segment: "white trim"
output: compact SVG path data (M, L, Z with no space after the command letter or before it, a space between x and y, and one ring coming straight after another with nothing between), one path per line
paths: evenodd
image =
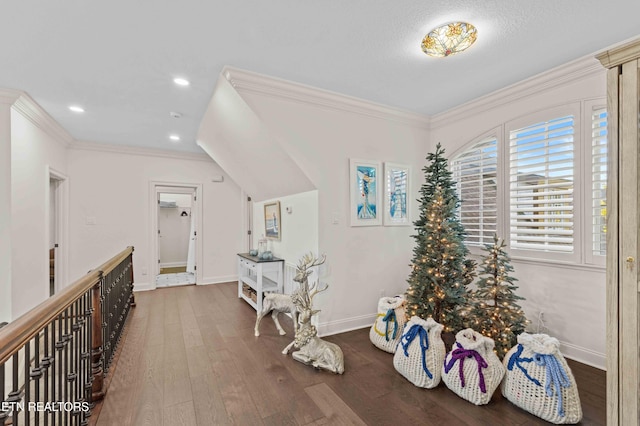
M561 352L565 357L584 364L606 371L606 354L598 352L585 348L565 342L561 342Z
M133 291L136 292L149 291L154 290L156 289L155 284L155 283L152 284L147 282L143 283L134 282L134 286Z
M155 278L159 273L158 255L159 251L158 236L157 232L158 228L158 194L162 192L183 190L189 193L194 193L196 197L196 201L191 209L192 213L196 215L196 232L199 234L196 240L196 265L199 266L203 265L203 240L202 236L203 224L203 204L202 200L203 188L203 183L155 181L149 181L149 207L148 214L151 218L150 223L150 248L147 254L149 261L149 274L152 280L151 289L155 289ZM202 266L196 270L196 283L202 282Z
M120 145L83 141L73 141L69 146L70 149L85 150L103 152L108 152L132 155L169 158L200 161L215 162L210 156L205 153L196 153L180 151L174 151L164 150L142 147L136 147L124 145Z
M480 111L487 111L513 102L519 99L587 78L599 74L605 74L605 70L602 66L591 54L550 70L473 100L431 117L431 129L437 129L473 115Z
M168 262L166 263L160 263L160 268L164 268L181 267L186 267L186 262Z
M197 285L211 285L225 283L233 282L237 283L238 279L238 275L229 275L225 276L209 277L203 278L201 282L197 282Z
M53 136L56 141L67 147L74 141L74 138L56 121L26 93L22 93L20 97L13 103L13 108L32 123L49 135Z
M12 89L0 88L0 104L13 105L17 99L21 96L26 94L22 91Z
M251 93L313 106L341 112L349 112L383 120L394 121L424 129L430 129L430 118L425 115L387 106L369 101L297 83L236 68L225 66L220 75L228 80L238 93Z
M322 337L346 332L369 327L374 323L377 315L376 313L375 313L339 320L318 324L318 335Z

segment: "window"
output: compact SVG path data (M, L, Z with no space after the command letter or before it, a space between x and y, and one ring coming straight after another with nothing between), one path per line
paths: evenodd
M510 204L510 244L512 248L517 249L570 253L574 251L574 117L569 115L510 131L509 162Z
M467 233L466 244L479 246L491 243L496 232L497 216L497 141L496 137L490 137L474 144L451 161L451 166L453 178L457 183L457 193L461 200L459 211L460 220Z
M538 111L504 123L487 133L491 137L481 137L471 142L450 159L451 172L461 203L458 213L462 224L467 232L466 245L472 249L492 242L494 233L506 239L512 257L521 260L556 262L593 267L605 267L606 253L607 174L607 114L603 98L572 103Z
M593 110L591 120L591 176L592 180L591 193L592 203L591 207L592 213L592 249L593 255L600 256L606 255L606 209L607 157L607 113L605 108L597 108Z

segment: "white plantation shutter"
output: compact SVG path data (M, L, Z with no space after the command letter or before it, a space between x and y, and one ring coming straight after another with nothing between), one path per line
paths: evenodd
M593 111L591 119L592 125L592 157L591 162L592 184L592 249L594 255L606 255L606 228L605 224L606 216L607 151L607 113L605 108L598 108Z
M461 202L459 210L459 218L467 233L466 244L479 246L491 243L496 232L497 212L497 139L493 137L478 142L454 158L451 162L452 177L457 183L457 192Z
M536 250L552 252L574 252L574 233L573 229L574 213L574 116L566 116L516 130L510 131L510 237L511 247L515 249Z

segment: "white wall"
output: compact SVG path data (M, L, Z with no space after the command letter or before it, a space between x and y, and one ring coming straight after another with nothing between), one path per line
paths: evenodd
M65 173L67 168L65 144L57 137L37 126L23 114L14 108L11 115L11 160L12 204L11 234L12 254L12 315L14 319L46 299L49 295L49 208L49 167L61 173Z
M606 334L605 311L605 268L553 265L548 263L513 260L514 276L520 280L518 293L528 299L521 304L532 323L532 329L537 330L539 313L544 311L545 332L558 338L563 344L562 349L565 355L601 368L605 365L605 342ZM595 59L587 58L562 67L434 117L431 132L431 150L436 142L441 142L449 156L489 130L496 128L503 130L503 123L542 110L572 102L596 99L606 100L606 83L605 72ZM590 141L587 136L582 141ZM589 144L584 147L589 150Z
M268 240L268 248L277 257L283 258L289 264L296 265L301 257L310 252L319 255L318 250L318 191L314 190L281 198L254 203L253 210L253 247L257 249L259 240L265 233L264 204L279 200L281 211L281 240ZM288 207L292 213L286 212Z
M190 238L190 230L192 217L189 215L185 216L181 216L183 209L177 207L173 208L159 208L158 221L160 233L159 235L160 267L169 267L186 266L187 262L188 249ZM188 207L187 211L191 210Z
M199 202L203 202L203 229L198 233L203 242L203 264L198 266L198 271L202 269L203 283L223 282L237 279L235 255L242 248L241 193L237 185L211 160L194 159L187 155L156 155L151 151L140 150L140 154L118 150L70 149L69 154L69 174L71 178L71 198L70 233L71 245L74 249L71 255L71 276L77 276L100 264L129 245L134 245L135 286L137 290L153 288L152 265L148 262L157 257L152 253L151 226L152 215L156 215L156 205L150 205L150 181L191 184L202 184L203 190ZM215 183L210 180L217 175L225 175L224 183ZM87 217L95 219L95 225L87 224Z
M413 166L413 189L410 197L417 198L421 170L429 137L426 122L410 114L327 93L321 94L317 102L312 89L293 87L295 96L272 96L250 91L239 91L242 97L262 120L283 147L318 189L318 251L327 255L327 262L320 271L321 280L329 284L329 290L318 295L315 305L323 311L319 314L320 334L327 334L366 326L372 323L380 294L390 295L404 292L413 248L412 227L350 227L348 219L349 211L349 158L355 158L403 163ZM279 173L278 167L274 167L270 173ZM261 84L270 84L267 78Z
M11 208L12 204L11 199L11 105L13 99L7 100L0 98L0 218L0 322L8 322L12 320L11 297L12 290L11 239Z

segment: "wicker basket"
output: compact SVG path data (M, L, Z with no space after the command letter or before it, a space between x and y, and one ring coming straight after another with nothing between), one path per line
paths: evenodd
M416 386L424 388L434 388L441 382L442 366L445 356L445 345L441 337L443 326L429 317L426 321L414 315L405 325L403 334L393 360L395 369L408 380Z
M549 422L556 424L576 424L582 419L582 411L575 379L565 359L559 350L559 340L544 334L534 334L522 333L518 338L518 344L507 353L503 361L506 368L505 380L502 385L502 394L515 405Z
M442 378L447 387L459 396L476 405L482 405L487 404L504 376L504 367L493 350L495 345L494 341L469 328L456 333L456 342L453 346L453 350L447 354L443 367Z
M375 321L370 330L370 341L377 347L382 350L390 353L394 353L402 335L403 331L403 327L406 321L405 314L405 299L403 295L391 297L382 297L378 303L378 314Z

